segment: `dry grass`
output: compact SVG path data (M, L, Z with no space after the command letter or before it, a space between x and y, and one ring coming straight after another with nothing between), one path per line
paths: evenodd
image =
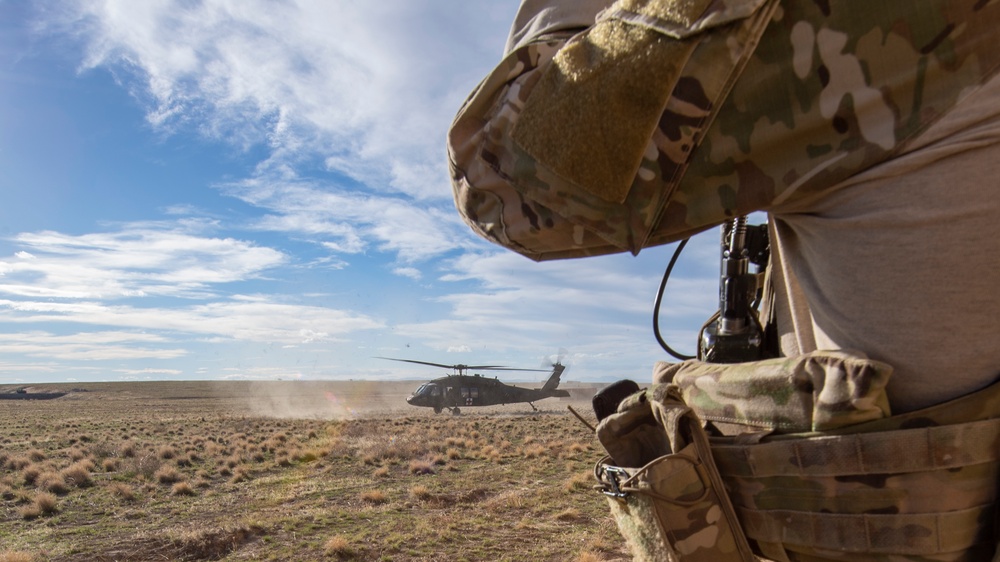
M95 390L53 401L10 403L0 413L0 536L4 541L0 562L63 562L167 560L389 560L409 562L443 559L465 560L620 561L629 559L602 497L590 490L590 470L600 448L593 436L555 400L551 409L537 414L512 405L485 416L472 409L461 416L438 415L419 409L392 409L353 410L343 419L262 416L248 409L248 401L220 395L209 383L108 383L87 386ZM328 393L305 389L302 395L323 396Z

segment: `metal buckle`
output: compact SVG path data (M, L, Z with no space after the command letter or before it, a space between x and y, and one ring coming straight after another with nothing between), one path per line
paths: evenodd
M629 477L628 473L624 470L618 467L605 465L601 467L602 479L606 486L601 492L608 496L618 498L624 498L628 496L628 492L623 492L620 487L620 481ZM610 486L610 491L606 488Z

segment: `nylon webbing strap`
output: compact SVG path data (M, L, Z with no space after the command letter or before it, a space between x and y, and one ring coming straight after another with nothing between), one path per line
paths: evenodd
M927 555L931 553L945 553L962 551L980 542L978 535L984 522L990 520L995 508L992 504L954 512L925 514L837 514L779 510L761 511L737 508L746 536L758 541L791 545L806 545L815 548L852 552Z
M960 467L1000 460L1000 418L970 423L886 432L809 438L798 440L786 440L750 445L713 445L711 452L723 477L816 476L860 475L865 474L898 474Z

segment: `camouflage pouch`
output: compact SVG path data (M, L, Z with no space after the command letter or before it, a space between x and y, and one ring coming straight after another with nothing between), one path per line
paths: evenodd
M610 455L596 464L594 473L600 488L607 496L611 511L636 560L694 562L755 561L743 534L712 457L707 438L696 415L683 402L676 388L670 385L661 385L628 397L615 413L602 420L597 429L598 437Z
M892 373L891 366L850 352L822 350L807 354L745 363L719 364L691 360L673 364L661 362L654 367L653 383L672 383L679 387L684 399L698 414L702 420L711 422L724 432L727 425L733 425L739 432L756 431L779 433L823 432L888 417L890 410L885 388Z

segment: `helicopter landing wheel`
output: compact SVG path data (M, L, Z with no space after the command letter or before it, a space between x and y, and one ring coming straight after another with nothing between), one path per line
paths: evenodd
M460 409L457 407L453 408L452 409L452 414L456 416L459 415L460 415Z
M442 410L442 408L438 406L434 406L433 410L435 414L440 414Z

